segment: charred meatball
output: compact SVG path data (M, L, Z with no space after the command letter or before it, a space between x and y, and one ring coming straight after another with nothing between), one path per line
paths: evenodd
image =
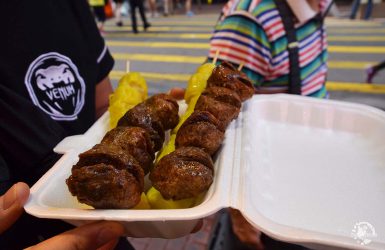
M192 146L201 148L205 150L209 155L213 155L219 148L224 138L224 129L218 120L210 113L206 111L194 111L190 117L185 121L178 131L176 136L175 143L176 148L181 147L188 146Z
M212 158L204 150L194 147L180 147L173 152L163 157L154 168L154 169L150 174L150 179L153 185L162 195L166 199L172 199L176 200L195 197L209 188L213 181L213 176L214 172Z

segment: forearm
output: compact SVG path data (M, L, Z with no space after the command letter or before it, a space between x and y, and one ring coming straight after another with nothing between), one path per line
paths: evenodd
M95 112L96 118L98 118L106 112L108 108L109 103L109 99L110 93L111 95L113 91L111 83L109 77L105 77L101 82L96 85L95 102Z

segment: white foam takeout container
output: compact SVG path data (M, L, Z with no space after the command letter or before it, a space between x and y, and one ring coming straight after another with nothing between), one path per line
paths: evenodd
M244 103L242 110L237 120L233 121L227 129L225 139L215 162L215 179L201 204L192 208L169 210L98 210L86 208L75 199L68 191L65 180L70 175L71 167L78 161L78 154L90 148L101 140L108 127L108 112L83 135L72 136L64 139L54 150L65 155L31 188L31 196L25 207L27 212L37 217L62 219L78 225L89 221L102 220L120 221L124 224L129 234L138 237L152 237L175 238L189 233L199 220L225 207L238 208L251 224L276 239L304 245L312 248L337 247L356 249L385 249L385 112L368 106L342 102L281 94L279 95L258 95Z

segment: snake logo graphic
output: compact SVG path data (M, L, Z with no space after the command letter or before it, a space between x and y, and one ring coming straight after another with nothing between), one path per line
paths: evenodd
M55 120L74 120L76 119L84 104L85 88L84 80L79 74L77 67L73 63L70 58L55 52L44 54L35 59L30 65L25 78L25 83L33 103L43 111L51 116Z

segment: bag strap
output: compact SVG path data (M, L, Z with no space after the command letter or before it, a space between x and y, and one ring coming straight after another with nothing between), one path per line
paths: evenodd
M294 24L294 19L295 17L286 0L274 0L283 23L288 43L287 47L289 60L289 93L294 94L301 95L301 84L300 73L299 54L299 50L298 46L299 44L296 37L296 32Z

